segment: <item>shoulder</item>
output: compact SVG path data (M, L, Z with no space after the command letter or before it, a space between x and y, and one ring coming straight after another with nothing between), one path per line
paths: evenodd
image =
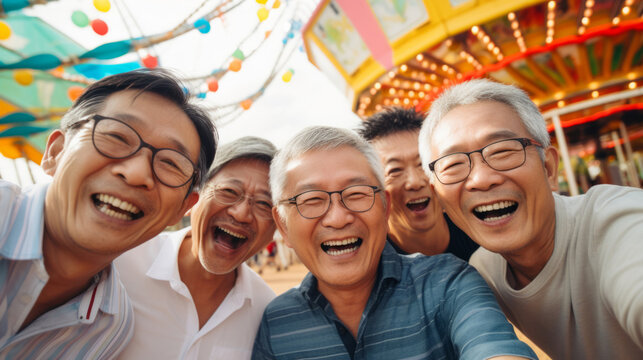
M180 241L184 233L184 229L173 232L164 232L141 244L136 247L129 250L122 254L113 261L115 266L125 280L137 274L145 274L160 255L164 246L172 246L171 242L176 241Z
M10 257L17 256L21 257L40 256L41 250L39 241L41 241L44 221L44 211L46 194L50 183L41 183L32 185L22 188L8 181L0 180L0 209L2 209L2 216L0 216L0 252L6 256ZM23 248L26 242L35 243ZM38 249L31 249L33 244Z
M414 287L418 293L418 297L422 293L426 294L431 293L433 297L441 298L443 295L456 289L468 286L476 286L484 282L474 268L461 259L451 254L442 254L430 256L425 256L419 254L410 256L403 256L402 267L402 277L400 283L401 286L410 285Z
M0 217L0 245L8 235L9 227L11 220L11 216L14 212L14 207L20 197L22 192L20 187L10 182L4 180L0 180L0 207L6 215Z
M590 188L586 194L574 196L565 196L554 193L556 204L556 211L580 212L584 211L599 212L605 211L604 207L607 206L635 208L643 209L643 190L634 187L611 185L597 185Z
M402 267L404 272L407 272L415 277L425 275L433 277L439 277L447 274L460 272L468 267L467 263L461 259L450 253L446 253L429 256L427 256L417 253L419 254L405 255L399 255L402 259Z

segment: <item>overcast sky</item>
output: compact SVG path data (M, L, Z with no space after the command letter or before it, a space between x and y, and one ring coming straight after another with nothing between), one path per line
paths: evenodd
M294 75L289 83L282 82L280 72L261 98L233 122L217 126L222 144L242 136L249 135L264 137L280 147L296 132L309 125L327 125L354 129L361 121L351 111L349 101L334 85L309 62L303 52L296 49L284 69L293 68ZM88 49L104 43L129 38L127 26L134 36L139 36L138 27L147 35L162 33L173 28L203 2L202 0L119 0L118 4L122 14L131 13L136 19L137 25L130 21L125 25L113 0L111 10L106 13L98 12L89 0L66 0L35 6L28 13L39 16ZM188 77L208 74L222 63L235 49L240 40L256 25L259 6L255 1L248 1L222 19L211 21L212 30L206 35L194 31L154 48L162 65ZM241 100L258 89L269 73L276 58L282 36L280 35L244 64L241 71L224 78L217 93L208 95L204 103L209 106ZM90 19L99 18L105 21L110 28L108 34L102 37L94 34L90 28L78 28L71 22L71 14L76 9L86 13ZM4 179L16 182L14 165L11 161L0 156L0 173ZM258 32L262 36L272 25L269 21L277 18L279 12L272 12ZM30 182L24 162L18 160L17 165L23 182ZM261 36L254 36L246 45L246 52L263 40ZM295 11L295 0L281 1L288 6L280 11ZM32 166L37 182L46 178L37 166ZM206 2L203 11L211 10L218 2ZM287 31L284 24L273 32L278 34ZM133 61L134 57L130 56L115 62ZM127 9L123 9L122 3L127 3ZM274 0L269 0L267 5L271 6Z

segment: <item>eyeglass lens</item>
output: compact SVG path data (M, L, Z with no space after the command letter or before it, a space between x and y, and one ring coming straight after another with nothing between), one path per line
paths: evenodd
M249 198L254 212L259 217L266 219L272 219L272 202L270 198L266 196L258 194L251 196L246 196L243 190L237 186L224 184L215 186L212 191L216 200L223 204L232 205L244 200L245 198Z
M473 152L480 152L485 162L492 168L499 171L511 170L520 166L525 162L525 148L522 142L517 139L509 139L490 144L481 149ZM459 182L467 178L471 169L471 164L470 153L454 153L438 160L434 165L435 173L441 183L448 184Z
M296 205L298 210L303 217L310 218L316 218L325 214L330 206L332 192L328 192L320 190L313 190L302 193L296 197ZM374 195L375 191L372 187L364 185L355 185L347 188L339 192L341 200L344 205L348 210L356 212L364 212L370 210L374 203Z
M133 128L118 120L106 118L101 118L96 120L93 135L93 141L97 150L106 157L118 159L126 158L137 152L144 145L140 136ZM178 151L171 149L157 149L147 145L154 152L152 166L154 172L157 177L162 183L172 187L178 187L183 185L191 179L194 173L194 166L190 159Z

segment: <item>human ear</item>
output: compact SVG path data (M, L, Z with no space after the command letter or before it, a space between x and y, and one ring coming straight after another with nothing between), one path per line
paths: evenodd
M64 150L65 134L59 129L55 129L49 136L47 140L46 148L41 162L41 167L47 175L53 176Z
M273 219L278 231L279 231L285 244L289 247L291 248L293 247L288 236L287 228L285 219L282 218L279 213L278 210L277 206L273 206L272 211Z
M558 152L556 148L550 145L545 151L545 155L544 166L547 180L552 191L558 191L558 170L559 156Z
M199 199L199 194L196 192L191 192L183 201L183 203L181 207L174 217L169 225L177 224L183 217L189 215L192 207L196 204Z

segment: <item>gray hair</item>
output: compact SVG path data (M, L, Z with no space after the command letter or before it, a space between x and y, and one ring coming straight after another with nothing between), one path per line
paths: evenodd
M285 147L278 151L271 165L270 172L270 182L273 201L276 205L281 216L284 217L283 206L277 205L282 198L286 183L286 170L289 162L298 157L308 152L315 150L329 150L344 146L352 147L364 155L377 181L379 186L383 188L384 181L383 176L383 171L380 159L375 150L371 145L353 131L345 129L323 126L314 126L306 128L297 134L287 143Z
M208 172L206 178L206 183L210 181L222 168L230 162L237 159L256 159L264 161L268 164L270 164L277 150L275 146L269 141L262 138L251 136L245 136L223 145L219 147L213 163Z
M432 104L419 134L419 149L423 167L428 173L428 165L431 161L430 140L434 129L448 112L460 105L467 105L483 101L495 101L508 105L517 113L528 133L545 148L550 147L550 140L545 121L536 105L531 100L525 92L516 87L499 83L484 79L478 79L461 83L445 90ZM544 150L539 148L540 155L544 160Z

